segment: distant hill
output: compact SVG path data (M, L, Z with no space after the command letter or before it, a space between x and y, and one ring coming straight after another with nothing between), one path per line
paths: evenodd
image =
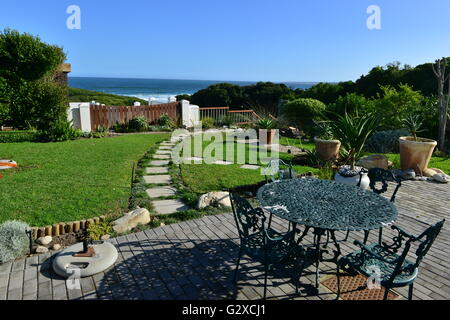
M76 88L69 88L69 102L88 102L95 101L102 104L113 106L130 106L134 104L134 102L139 102L143 105L147 105L148 101L143 100L136 97L123 96L93 91L84 89Z

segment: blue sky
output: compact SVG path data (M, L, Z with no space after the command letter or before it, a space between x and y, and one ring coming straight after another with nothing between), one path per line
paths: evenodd
M413 65L432 61L443 56L450 56L450 1L446 0L267 0L129 0L125 1L89 0L3 0L0 4L0 28L9 27L20 31L39 35L44 41L62 46L68 55L68 60L72 65L72 76L132 77L218 80L281 81L332 81L355 80L374 66L396 61ZM366 27L367 7L374 4L381 8L381 30L370 30ZM81 30L69 30L66 26L67 15L66 10L69 5L78 5L81 10Z

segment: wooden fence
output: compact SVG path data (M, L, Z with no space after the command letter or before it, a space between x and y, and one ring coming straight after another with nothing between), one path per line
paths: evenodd
M227 117L235 124L247 124L256 122L260 117L252 110L229 110L229 107L205 107L203 108L199 108L200 112L200 120L203 120L205 118L211 118L216 121L220 121Z
M177 120L180 114L179 106L179 102L172 102L170 103L153 105L143 106L107 106L91 105L90 108L91 128L94 130L99 127L99 126L109 128L118 123L125 123L134 118L140 116L144 116L151 123L155 122L162 114L168 114L172 119Z

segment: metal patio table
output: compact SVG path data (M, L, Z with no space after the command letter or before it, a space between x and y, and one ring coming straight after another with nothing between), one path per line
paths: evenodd
M369 190L365 190L358 187L344 184L334 181L308 178L280 180L263 186L257 191L257 197L263 209L275 215L292 223L295 231L297 224L304 225L305 229L298 239L300 243L310 229L313 228L314 242L316 255L316 287L318 287L319 265L320 261L329 261L336 262L341 252L340 247L335 235L335 231L362 231L367 232L390 224L396 220L398 214L395 205L387 199ZM328 253L326 249L328 244L330 237L335 247L332 258L324 258L324 253ZM324 246L320 248L321 237L327 234L327 240Z

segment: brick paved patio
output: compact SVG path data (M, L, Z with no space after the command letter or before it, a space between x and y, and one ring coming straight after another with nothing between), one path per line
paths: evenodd
M259 265L243 258L237 284L232 281L238 250L238 239L232 214L230 213L170 225L110 240L119 250L119 258L115 266L103 273L81 280L81 290L68 290L68 283L51 271L51 254L46 254L0 265L0 299L46 300L85 299L261 299L263 287L263 268ZM442 185L429 182L405 182L398 194L396 203L399 210L398 225L413 233L418 234L430 224L450 216L450 185ZM415 285L414 300L450 299L450 221L447 221L441 233L423 262ZM284 270L276 270L269 274L268 289L268 299L334 299L335 295L321 285L318 294L314 288L314 267L309 267L301 280L302 295L298 296L294 295L294 286ZM348 242L341 242L341 249L344 254L354 250L352 239L362 239L362 232L352 232ZM330 263L321 263L321 279L335 273L335 266ZM274 226L282 231L285 225L283 221L275 220ZM406 288L395 290L403 297L407 296ZM377 232L372 232L368 241L376 241ZM304 240L306 245L311 244L312 238L308 236ZM384 232L384 238L392 236L390 229ZM344 239L345 233L338 233L338 239Z

